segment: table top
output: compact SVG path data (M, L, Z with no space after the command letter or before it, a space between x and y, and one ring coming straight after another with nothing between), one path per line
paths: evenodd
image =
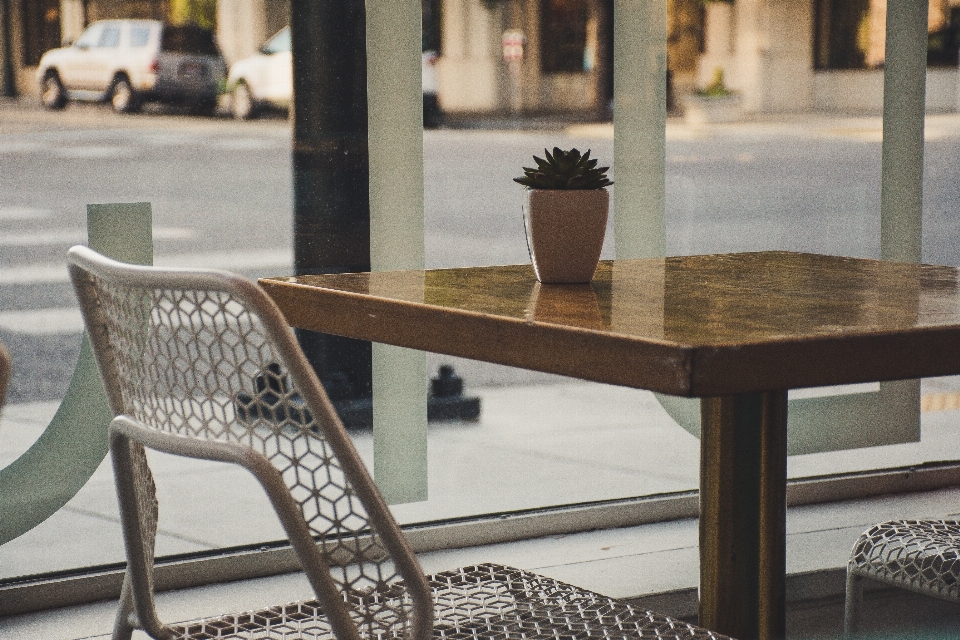
M530 265L265 278L259 281L294 327L684 396L709 396L768 390L955 374L960 373L960 297L956 268L786 252L761 252L602 262L590 285L540 285Z

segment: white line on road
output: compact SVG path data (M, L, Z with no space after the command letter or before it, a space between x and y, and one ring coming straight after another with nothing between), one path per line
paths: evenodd
M249 250L225 252L215 252L161 256L155 257L155 265L160 266L194 268L204 268L242 271L279 269L291 273L293 261L292 250L267 250L249 249Z
M16 154L28 152L39 151L46 149L47 145L41 143L31 142L14 142L0 142L0 154Z
M68 147L51 149L53 155L64 158L73 159L109 159L133 157L136 152L133 148L126 147L106 146L83 146L79 147Z
M291 250L263 250L251 249L242 251L218 252L172 255L159 255L154 258L156 266L221 269L236 271L263 271L268 270L286 273L291 272L293 261ZM39 264L0 268L0 285L30 285L69 282L69 278L65 262L60 264Z
M12 311L0 311L0 329L8 332L36 336L79 333L83 331L83 321L79 308L54 308Z
M72 244L85 243L87 234L85 230L67 230L43 230L25 233L6 233L0 236L0 246L19 247L65 244ZM194 229L174 227L155 227L153 231L153 240L185 240L194 238L196 234Z
M47 218L52 215L52 211L48 209L32 207L18 206L6 206L0 205L0 220L4 221L9 220L37 220Z
M220 148L230 150L264 150L281 148L285 146L290 147L289 140L279 140L263 138L229 138L225 139L213 141L213 145Z
M32 265L0 268L0 285L27 285L69 282L69 277L65 262L64 264Z

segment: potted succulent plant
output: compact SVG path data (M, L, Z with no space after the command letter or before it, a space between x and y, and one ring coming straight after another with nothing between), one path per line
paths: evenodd
M552 152L545 150L545 158L534 157L536 168L524 167L524 175L513 180L527 187L524 214L528 246L537 279L543 283L587 283L591 281L597 266L604 239L609 209L609 194L605 187L614 184L606 176L609 167L597 167L597 159L591 159L589 149L583 155L575 148L568 151L555 147Z

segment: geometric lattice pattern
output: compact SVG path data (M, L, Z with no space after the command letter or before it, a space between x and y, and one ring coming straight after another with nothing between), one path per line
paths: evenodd
M441 640L518 640L534 638L600 640L649 638L654 639L721 639L725 637L673 618L634 608L627 604L533 573L493 564L483 564L428 576L435 602L434 638ZM193 640L216 638L296 638L325 639L333 637L324 623L321 610L316 600L253 612L173 625L178 639Z
M124 414L144 427L190 440L240 443L265 457L281 475L313 537L323 540L332 576L342 593L348 594L366 607L355 623L373 636L402 632L407 626L410 605L403 599L370 599L365 594L383 592L399 577L366 512L314 418L314 413L304 409L302 395L286 374L286 365L257 314L226 292L167 288L146 289L126 283L108 282L87 273L86 284L96 291L104 326L99 328L106 338L121 390ZM145 551L148 566L152 566L152 541L156 531L157 507L153 482L144 457L135 453L133 466L141 528L149 542ZM269 409L249 411L251 404Z
M907 589L946 599L960 601L960 521L901 520L882 523L874 526L860 536L854 547L849 567L849 572Z

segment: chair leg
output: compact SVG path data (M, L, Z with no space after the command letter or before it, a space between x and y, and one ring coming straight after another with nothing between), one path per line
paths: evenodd
M131 640L132 634L134 627L132 623L131 618L134 612L134 606L131 579L129 569L125 574L112 636L112 640Z
M862 608L863 590L863 577L853 573L848 568L847 573L844 615L844 638L849 639L853 638L859 630L860 618Z

